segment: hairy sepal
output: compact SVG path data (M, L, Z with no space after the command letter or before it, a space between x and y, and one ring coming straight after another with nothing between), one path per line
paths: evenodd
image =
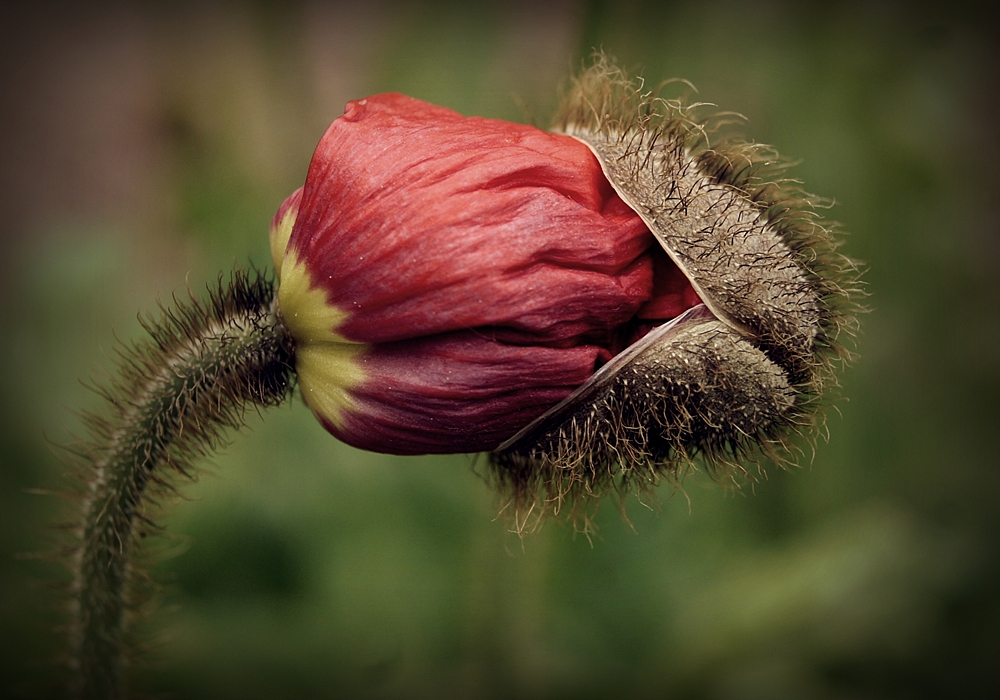
M857 265L838 252L833 225L822 221L816 211L824 204L784 177L785 166L771 148L720 135L724 117L700 119L694 106L647 91L602 56L571 83L555 121L554 130L575 137L590 147L615 191L644 220L669 257L687 277L706 306L630 348L571 397L491 453L491 475L507 499L505 507L519 531L538 523L545 514L566 513L586 530L598 498L609 492L624 494L649 490L664 478L675 483L698 463L715 477L739 483L752 474L745 465L765 460L792 463L794 434L811 439L821 424L825 392L836 383L836 370L851 356L841 339L854 331L862 292Z

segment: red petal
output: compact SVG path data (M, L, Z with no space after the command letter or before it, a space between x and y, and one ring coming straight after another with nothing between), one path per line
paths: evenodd
M368 343L388 342L477 327L498 327L505 342L565 345L606 338L651 296L653 269L646 254L653 241L642 221L614 193L589 150L573 139L506 122L471 118L400 95L381 95L350 103L325 134L311 164L291 244L329 300L350 315L338 332L350 340Z

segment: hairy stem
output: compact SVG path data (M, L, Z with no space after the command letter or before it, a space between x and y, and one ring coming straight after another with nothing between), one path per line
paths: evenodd
M120 377L99 391L108 399L107 416L87 416L92 440L83 450L85 494L73 563L72 694L78 698L109 700L124 697L122 671L127 655L126 637L130 607L129 591L137 523L148 523L148 485L168 487L171 473L187 473L193 459L216 448L226 428L240 428L248 408L278 404L292 393L294 345L277 312L273 284L264 277L236 272L228 284L220 283L207 302L192 301L165 309L161 320L143 322L151 338L121 352Z

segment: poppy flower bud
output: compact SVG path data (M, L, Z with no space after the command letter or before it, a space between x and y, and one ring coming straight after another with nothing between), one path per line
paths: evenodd
M774 155L738 142L709 146L710 123L697 121L681 104L652 98L601 59L574 84L552 134L520 124L460 115L401 95L387 93L352 102L326 132L312 159L304 186L281 205L271 227L271 249L279 276L279 310L295 342L298 380L306 403L331 434L361 449L400 454L491 451L495 479L520 502L542 489L545 508L558 510L561 500L655 480L702 452L715 464L732 464L758 448L785 447L785 433L808 425L829 374L839 328L850 324L849 295L839 280L856 280L851 263L835 253L829 230L811 216L812 199L764 177Z
M468 117L396 93L351 102L323 137L311 163L305 185L281 206L272 225L272 249L280 278L279 306L296 343L298 378L306 402L330 433L363 449L403 454L490 451L563 399L651 324L677 315L698 301L689 284L669 261L640 217L620 199L587 146L575 139L508 122Z

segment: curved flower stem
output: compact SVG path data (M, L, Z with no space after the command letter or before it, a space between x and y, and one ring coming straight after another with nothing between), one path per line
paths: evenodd
M207 302L192 301L165 309L160 321L143 323L151 338L121 352L120 377L99 391L109 400L108 416L86 416L92 440L82 451L85 492L73 562L72 694L78 698L112 700L124 697L122 671L127 651L126 637L130 607L129 588L137 521L151 524L146 513L149 482L170 488L167 478L174 470L186 474L192 459L216 448L225 429L242 427L247 408L280 403L292 393L294 345L276 309L273 283L260 275L235 272L229 284L220 283Z

